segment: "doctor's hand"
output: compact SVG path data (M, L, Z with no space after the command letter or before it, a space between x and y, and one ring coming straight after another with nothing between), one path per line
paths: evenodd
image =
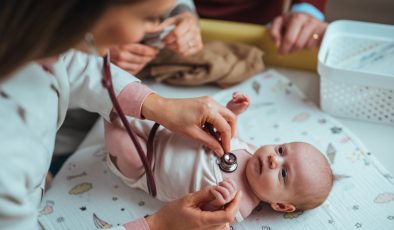
M201 142L211 149L220 157L226 152L230 151L230 141L232 136L234 136L236 124L236 116L228 109L218 103L210 97L204 96L204 97L181 99L163 98L156 94L151 94L144 100L141 111L143 116L148 119L154 121L175 132L182 133ZM202 127L207 122L215 127L221 138L223 146L211 135L204 131Z
M309 49L317 47L320 45L322 39L328 23L322 22L310 15L304 13L298 12L290 12L281 15L277 17L273 20L271 30L270 32L276 46L279 50L279 54L285 55L301 49Z
M116 47L111 49L111 62L123 69L134 75L138 73L152 60L156 57L159 51L157 48L151 47L146 45L135 43L131 43L133 44L124 45Z
M180 55L185 57L196 53L201 50L202 50L203 46L200 29L198 23L198 19L193 13L189 12L185 12L169 18L163 21L163 24L171 24L175 25L175 29L173 30L166 36L162 40L166 47L171 49Z
M166 230L168 229L175 230L180 229L201 230L206 229L219 230L229 229L229 224L235 220L235 215L239 209L241 198L241 192L238 192L232 202L228 204L225 208L217 211L203 211L200 207L207 203L212 202L215 198L210 191L212 189L210 185L198 192L192 193L178 200L169 203L157 212L150 216L146 217L146 220L151 230L162 229Z

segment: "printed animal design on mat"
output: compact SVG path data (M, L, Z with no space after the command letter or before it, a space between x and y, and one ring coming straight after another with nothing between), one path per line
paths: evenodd
M334 134L338 134L342 132L342 128L340 127L335 126L331 128L331 132Z
M56 220L57 223L61 223L65 221L65 219L62 215L60 218L59 216Z
M69 194L72 195L78 195L86 192L92 189L92 187L93 187L91 183L85 182L86 183L82 183L75 186L71 189L69 190Z
M17 112L23 122L26 122L26 114L25 109L20 106L17 107Z
M48 215L52 213L53 213L54 209L53 210L54 203L55 205L54 201L48 200L47 199L46 204L39 213L40 217L42 215Z
M266 72L263 76L263 79L269 79L273 77L273 74L269 72L267 74Z
M336 149L333 145L334 144L330 143L327 148L326 153L327 156L331 164L334 164L334 162L336 155L337 150Z
M346 157L346 159L353 163L357 161L361 161L363 162L365 166L367 166L371 163L370 162L366 157L366 153L362 151L358 148L356 148L353 152Z
M70 175L66 177L67 179L68 180L69 180L80 177L86 176L87 174L84 170L82 173L75 175Z
M93 214L93 221L96 227L100 229L108 229L112 227L112 225L101 219L94 213Z
M101 157L106 156L106 152L105 149L101 149L99 150L98 150L92 154L93 156L97 157Z
M289 213L287 213L283 214L283 218L288 219L293 219L297 218L303 214L303 212L301 209L300 211L296 211Z
M273 93L274 92L280 92L286 89L288 85L286 82L279 81L274 85L273 85L271 89Z
M394 193L393 193L385 192L387 193L382 193L377 196L374 200L375 203L386 203L390 202L394 200Z
M354 225L356 228L361 228L362 226L362 224L358 222Z
M70 171L74 171L72 170L76 168L76 164L72 162L70 162L69 164L68 162L67 169Z
M101 158L101 161L105 162L107 157L107 153L105 149L100 149L98 150L91 155L94 157Z
M307 120L308 120L308 119L310 116L310 114L306 112L302 112L304 113L297 114L297 115L293 117L292 121L295 122L303 122Z
M347 143L352 139L348 136L343 137L342 140L341 138L339 142L342 144L346 144Z
M257 95L259 95L261 86L259 82L255 81L253 81L252 86L253 89Z

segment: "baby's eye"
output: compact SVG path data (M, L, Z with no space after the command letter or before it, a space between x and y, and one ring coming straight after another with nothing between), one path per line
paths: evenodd
M281 147L279 147L278 150L280 156L283 156L283 148Z
M285 179L287 177L287 173L285 169L282 169L281 172L282 177Z

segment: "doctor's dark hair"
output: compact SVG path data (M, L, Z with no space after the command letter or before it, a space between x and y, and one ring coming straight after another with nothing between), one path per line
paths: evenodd
M28 62L38 59L53 56L65 51L82 40L85 33L89 31L94 24L105 11L109 7L113 5L137 3L142 0L38 0L0 0L0 81L15 70Z

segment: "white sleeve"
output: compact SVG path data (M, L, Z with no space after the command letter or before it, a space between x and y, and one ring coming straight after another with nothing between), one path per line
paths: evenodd
M109 116L110 112L113 107L108 94L107 91L102 84L103 74L103 58L73 50L63 54L61 58L63 63L65 64L66 70L70 84L70 100L69 104L70 108L82 108L88 111L97 112L107 120L109 120ZM116 96L118 96L123 88L131 82L140 82L138 79L116 66L111 64L111 68L113 85Z
M36 178L41 178L45 175L48 162L37 156L44 154L48 154L48 150L42 143L38 137L33 135L25 125L18 114L16 105L10 100L0 99L0 145L1 147L0 156L0 228L9 230L18 229L38 229L38 215L36 203L40 201L42 190L38 188L41 184ZM38 199L32 199L33 196Z

